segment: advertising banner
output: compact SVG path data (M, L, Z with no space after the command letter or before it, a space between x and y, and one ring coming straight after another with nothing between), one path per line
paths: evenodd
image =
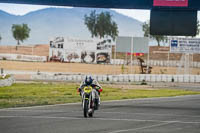
M55 39L50 41L50 48L49 53L50 61L72 62L92 63L109 63L111 58L110 56L112 49L111 42L109 39L105 40L87 39L82 39L66 37L67 38L61 37L56 37Z
M153 6L166 6L181 7L188 7L188 0L154 0L153 2Z
M97 46L96 46L98 42L94 40L84 39L86 40L82 39L70 38L65 38L64 45L65 43L64 48L65 49L73 51L77 50L86 51L95 51L97 48Z
M82 51L81 54L81 62L86 63L94 63L95 61L95 52L87 51Z
M81 62L81 51L77 50L78 51L74 51L66 50L65 53L65 61L68 62Z
M102 52L98 52L96 56L96 60L97 64L104 63L110 63L111 57L111 55L109 54L112 54L105 51L100 51Z
M170 42L170 52L173 53L200 53L200 38L177 38L175 39L171 39Z

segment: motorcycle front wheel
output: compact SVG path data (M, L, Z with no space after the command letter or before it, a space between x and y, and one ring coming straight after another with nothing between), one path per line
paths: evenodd
M84 99L83 104L84 104L83 107L83 111L84 117L87 117L88 113L88 102L90 102L86 99Z
M93 117L94 111L92 108L91 112L88 113L89 118L90 117Z

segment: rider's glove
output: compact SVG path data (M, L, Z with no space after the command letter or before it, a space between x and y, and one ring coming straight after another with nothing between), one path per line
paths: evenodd
M97 90L100 92L102 92L104 90L101 88Z

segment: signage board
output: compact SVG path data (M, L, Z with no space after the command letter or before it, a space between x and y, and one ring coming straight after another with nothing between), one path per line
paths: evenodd
M134 53L131 51L132 37L119 37L121 36L117 37L116 42L116 52L130 53Z
M153 6L166 6L169 7L167 6L176 7L188 7L188 0L154 0L153 2Z
M200 53L200 38L174 38L176 39L171 39L170 42L170 52L173 53Z
M196 35L197 27L197 11L195 10L176 10L178 9L164 10L166 9L161 10L155 9L156 10L151 10L150 21L150 34L153 35L161 35L186 36L194 36Z
M149 41L147 37L121 37L119 36L116 41L116 52L131 53L148 53L149 51L149 47L148 45Z

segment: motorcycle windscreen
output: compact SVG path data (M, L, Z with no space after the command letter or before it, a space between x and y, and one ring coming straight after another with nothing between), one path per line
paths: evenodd
M150 23L150 34L153 35L167 35L184 36L194 36L196 35L197 27L197 11L195 10L151 10Z

